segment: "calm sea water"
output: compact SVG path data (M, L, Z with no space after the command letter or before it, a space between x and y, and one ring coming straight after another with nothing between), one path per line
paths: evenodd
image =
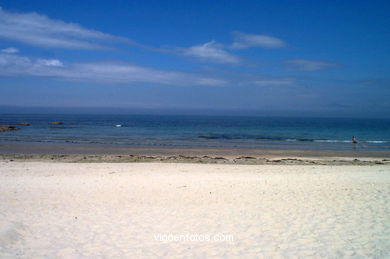
M171 116L125 115L24 115L0 115L0 125L17 124L21 122L29 122L32 126L20 126L21 130L0 133L0 142L41 142L95 144L109 144L139 146L203 147L272 148L295 149L326 149L345 150L349 149L374 150L390 150L390 120L382 119L294 118L204 116ZM360 142L356 146L351 143L351 136L356 136ZM53 121L64 121L63 125L56 126L49 123Z

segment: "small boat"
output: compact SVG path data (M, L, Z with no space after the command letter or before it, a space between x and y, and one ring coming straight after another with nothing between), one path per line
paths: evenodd
M118 124L116 125L114 126L116 127L122 127L122 124Z

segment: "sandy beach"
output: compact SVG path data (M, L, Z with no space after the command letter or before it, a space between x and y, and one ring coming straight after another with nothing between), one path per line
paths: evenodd
M256 165L165 163L66 163L62 162L17 160L13 161L2 159L0 163L0 257L30 258L35 257L67 258L98 257L156 258L160 257L179 258L189 257L268 258L329 258L352 257L388 258L390 243L390 165L359 166L305 165Z

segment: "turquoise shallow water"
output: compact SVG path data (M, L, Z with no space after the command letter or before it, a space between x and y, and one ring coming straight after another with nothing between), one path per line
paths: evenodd
M141 115L49 115L36 114L24 115L2 114L0 118L0 125L17 124L21 122L29 122L32 126L20 126L23 130L0 133L0 142L33 142L115 144L119 145L142 146L206 147L267 148L297 149L325 149L346 150L350 149L373 150L390 150L390 119L352 119L330 118L292 118L270 117L239 117L217 116L163 116ZM359 141L355 146L351 142L351 136L356 136ZM50 125L51 121L64 121L63 125Z

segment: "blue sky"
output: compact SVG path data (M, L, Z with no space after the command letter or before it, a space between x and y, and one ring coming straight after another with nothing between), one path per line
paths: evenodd
M100 110L120 109L131 112L146 111L155 112L245 114L272 115L288 115L390 117L390 5L388 1L87 1L0 1L0 106L8 107L96 108Z

